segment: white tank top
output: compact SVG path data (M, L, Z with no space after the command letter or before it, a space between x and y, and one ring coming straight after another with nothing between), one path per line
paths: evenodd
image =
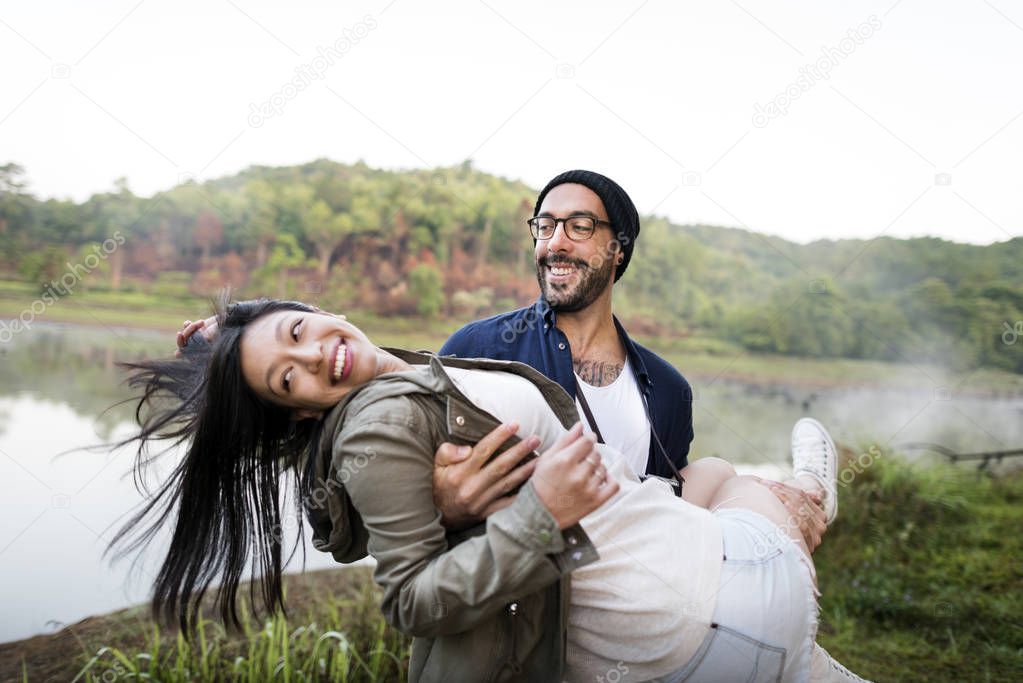
M577 387L583 392L605 443L622 454L635 473L646 474L650 444L650 427L640 391L630 362L627 360L621 373L611 384L603 387L591 386L576 374ZM593 433L578 398L576 403L586 433Z

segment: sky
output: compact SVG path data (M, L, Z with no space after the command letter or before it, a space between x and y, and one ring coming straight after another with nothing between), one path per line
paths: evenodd
M654 0L619 2L380 1L319 3L242 0L128 0L89 3L51 2L6 4L0 8L0 163L21 163L36 196L84 199L124 176L134 193L147 196L182 182L228 176L250 165L297 165L321 157L391 169L430 168L472 160L478 169L540 187L562 170L585 167L613 177L630 193L641 213L667 216L673 221L743 227L804 243L820 239L932 236L984 245L1023 235L1023 87L1023 5L1009 0L893 0L850 3L735 1L685 3Z

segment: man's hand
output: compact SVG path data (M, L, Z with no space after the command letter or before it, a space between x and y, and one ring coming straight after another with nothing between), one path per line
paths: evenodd
M609 476L595 447L595 437L583 433L582 424L577 422L570 430L556 441L552 447L539 458L533 482L538 497L553 516L560 529L564 529L576 523L586 515L599 507L619 490L619 483Z
M789 519L796 523L808 549L811 553L820 545L822 537L826 530L826 517L819 494L809 492L800 488L777 482L763 481L787 508Z
M180 357L190 337L197 332L201 330L203 336L209 343L213 340L217 331L217 322L215 316L204 320L194 321L184 321L182 329L176 334L176 343L178 348L175 355Z
M535 436L524 439L489 462L493 453L517 431L518 425L514 423L501 424L472 447L443 443L436 452L433 479L434 502L442 514L442 524L451 530L468 527L513 502L514 497L506 495L531 477L537 464L537 459L520 465L521 461L541 443Z

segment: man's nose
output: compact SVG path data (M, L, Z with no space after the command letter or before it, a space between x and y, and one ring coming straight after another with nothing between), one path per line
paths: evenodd
M565 252L571 250L572 242L567 235L567 224L563 222L559 222L553 234L547 242L547 250L553 252Z

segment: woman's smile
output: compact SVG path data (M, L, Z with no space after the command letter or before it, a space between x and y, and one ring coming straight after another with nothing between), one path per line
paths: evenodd
M336 384L343 381L351 374L351 370L354 363L354 352L349 350L348 344L342 336L334 348L331 357L331 362L329 366L332 370L331 379L331 384Z
M297 417L314 417L335 405L354 389L374 378L378 372L378 350L357 327L338 317L323 312L281 311L261 317L245 331L241 344L242 370L247 384L261 397L270 402L294 410Z

